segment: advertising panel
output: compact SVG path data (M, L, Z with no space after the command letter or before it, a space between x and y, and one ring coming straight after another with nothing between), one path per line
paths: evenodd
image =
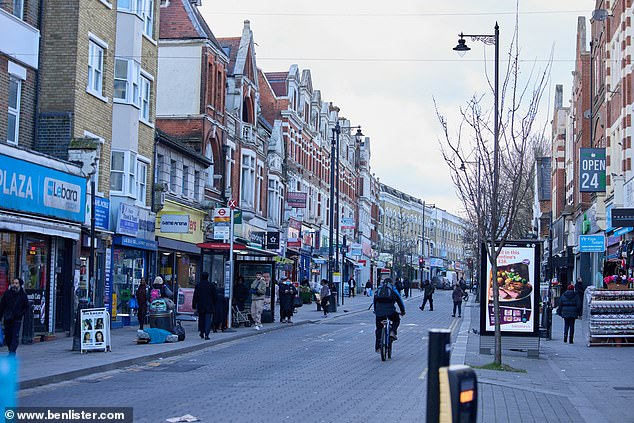
M605 192L606 188L606 150L603 148L580 148L579 192Z
M287 202L289 207L296 208L306 208L307 193L303 192L287 192Z
M108 351L111 349L110 340L110 320L106 308L94 308L92 309L85 309L81 310L81 352L92 350L101 350Z
M19 211L30 212L81 223L84 221L86 206L86 179L36 164L0 154L0 203L4 208Z
M499 254L497 261L497 275L499 299L499 320L502 333L523 336L538 336L539 324L539 261L541 244L531 241L507 241ZM482 273L486 278L486 283L481 285L481 296L482 302L480 323L482 335L493 335L495 328L495 319L493 295L493 278L492 269L483 244L482 249Z
M601 234L597 235L580 235L579 240L580 252L605 252L605 236Z

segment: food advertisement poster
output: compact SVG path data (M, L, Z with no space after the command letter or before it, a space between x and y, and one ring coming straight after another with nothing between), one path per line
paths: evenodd
M499 317L501 331L506 334L529 336L538 336L539 323L539 257L541 244L531 241L507 241L501 250L497 260L497 275L499 298ZM483 303L481 309L481 334L492 335L495 330L495 319L493 293L493 278L492 267L487 256L486 251L482 251L482 273L485 277L486 284L481 287L481 296ZM487 248L484 244L481 248Z

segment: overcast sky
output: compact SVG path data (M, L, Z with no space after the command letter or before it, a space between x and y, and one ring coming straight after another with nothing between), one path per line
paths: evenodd
M458 124L458 108L475 93L488 93L485 69L492 74L494 49L479 42L467 41L472 50L462 59L451 49L457 44L458 34L493 34L495 22L500 24L500 53L503 60L514 30L515 0L450 0L442 1L404 0L388 2L373 0L322 0L318 2L290 0L258 0L220 1L202 0L201 12L217 37L235 37L241 35L244 20L249 20L256 44L257 65L266 72L287 71L294 62L301 70L310 69L314 88L321 91L323 100L334 102L353 125L361 125L364 135L371 137L371 168L381 182L455 213L460 213L462 206L458 200L446 165L442 158L438 141L441 131L434 110L433 97L451 124ZM577 17L590 17L595 0L524 0L519 3L519 42L524 73L545 67L552 47L554 54L550 81L541 106L541 128L549 135L553 93L555 84L564 84L564 106L569 99L575 53Z

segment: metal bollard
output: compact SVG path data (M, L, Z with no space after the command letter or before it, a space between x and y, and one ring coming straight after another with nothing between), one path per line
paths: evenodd
M428 365L427 372L427 398L426 423L439 423L440 409L439 369L449 365L450 361L450 341L451 331L448 329L429 329Z
M22 329L21 344L32 344L34 340L34 306L32 301L28 301L27 311L25 313L22 325Z

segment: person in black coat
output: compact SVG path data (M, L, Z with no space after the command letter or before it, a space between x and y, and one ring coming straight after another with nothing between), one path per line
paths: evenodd
M5 343L8 347L10 355L15 355L19 341L19 332L23 317L28 309L28 300L27 295L23 288L24 282L21 278L16 278L11 281L10 288L4 294L0 302L0 319L4 320Z
M244 280L242 276L239 276L234 287L233 299L234 297L235 304L240 311L244 311L246 299L248 298L249 292L249 288L244 284Z
M228 299L224 295L224 291L221 287L215 286L218 284L214 283L213 284L216 288L216 298L214 306L213 316L212 323L212 328L214 333L218 332L218 330L224 331L227 327L228 307Z
M200 337L209 340L209 335L211 328L211 318L214 311L217 295L215 285L209 281L209 273L204 271L201 275L201 280L195 287L192 302L192 308L198 311L198 328Z
M281 282L279 284L279 293L280 315L280 323L292 323L291 319L294 312L293 299L297 294L297 290L295 287L287 277L283 277Z
M574 327L577 317L581 315L581 304L579 298L575 292L574 287L571 283L567 288L567 290L559 299L559 305L557 314L564 318L564 342L565 344L569 338L570 344L573 344L574 336Z
M585 288L581 277L578 277L574 287L576 295L578 296L581 304L581 307L583 307L583 297L585 290ZM580 310L579 316L583 315L582 314Z

